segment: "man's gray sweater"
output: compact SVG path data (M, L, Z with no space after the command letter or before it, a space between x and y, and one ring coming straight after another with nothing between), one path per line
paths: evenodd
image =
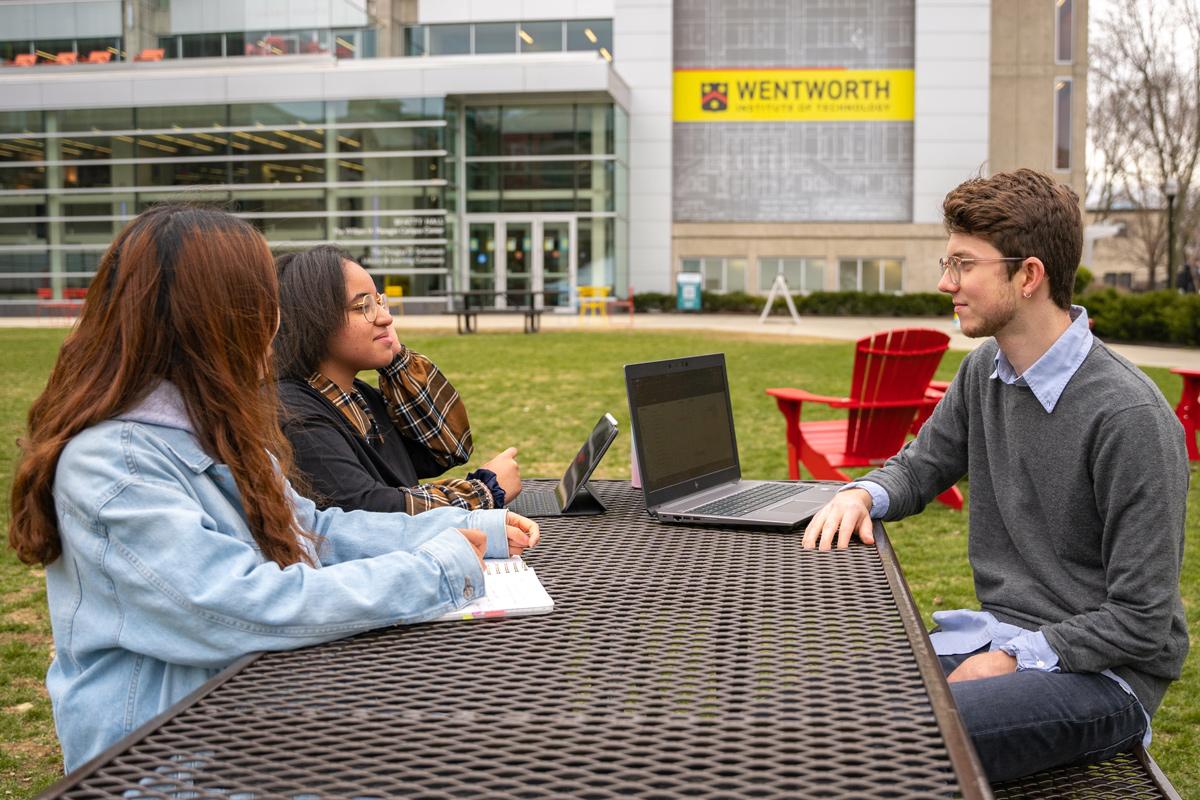
M993 339L966 357L951 387L917 437L879 469L862 479L879 483L889 495L888 521L914 514L965 474L969 475L969 556L980 606L1001 621L1043 632L1065 672L1099 672L1110 668L1129 683L1148 712L1154 714L1170 682L1179 677L1189 644L1179 587L1189 474L1182 427L1159 389L1133 365L1097 341L1049 414L1029 389L990 378L998 345Z

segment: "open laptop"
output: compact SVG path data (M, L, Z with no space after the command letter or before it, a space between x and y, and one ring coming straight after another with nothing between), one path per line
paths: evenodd
M526 517L544 517L604 514L605 507L585 485L618 433L617 421L611 414L605 413L598 421L577 455L568 467L561 480L552 491L522 491L507 508Z
M663 361L626 365L625 372L633 438L648 512L659 521L791 529L811 518L841 487L837 485L783 481L741 480L724 354L711 354Z

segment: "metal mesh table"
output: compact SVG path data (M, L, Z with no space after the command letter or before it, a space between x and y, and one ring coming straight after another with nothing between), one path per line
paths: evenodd
M801 550L800 536L658 525L646 516L639 496L622 481L592 483L610 511L601 517L542 520L543 544L528 556L557 605L548 616L393 627L313 648L244 658L175 707L52 789L55 796L208 798L425 797L619 798L623 797L990 798L885 535L878 545L824 553Z

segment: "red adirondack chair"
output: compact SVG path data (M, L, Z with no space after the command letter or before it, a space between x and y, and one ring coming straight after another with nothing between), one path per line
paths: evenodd
M857 341L851 391L848 397L821 396L796 388L767 388L786 420L789 478L798 479L800 463L817 479L852 480L841 468L877 466L900 450L909 432L915 433L928 417L944 390L944 383L931 388L931 380L949 343L948 335L932 329L911 328L880 332ZM818 403L849 411L846 419L802 422L800 413L804 402ZM939 495L938 500L957 510L962 508L964 498L956 486Z

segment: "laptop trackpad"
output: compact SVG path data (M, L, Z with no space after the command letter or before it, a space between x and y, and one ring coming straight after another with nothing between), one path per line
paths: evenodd
M772 514L781 514L791 516L809 516L814 514L822 507L822 503L806 499L795 499L774 507L770 509Z

